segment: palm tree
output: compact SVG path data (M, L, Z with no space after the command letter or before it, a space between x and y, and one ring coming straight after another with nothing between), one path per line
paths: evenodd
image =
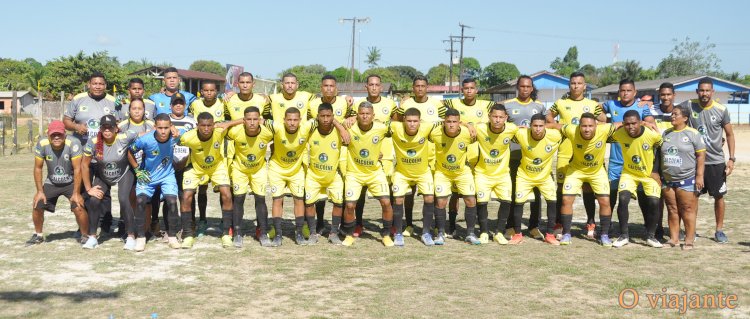
M380 50L376 47L368 47L367 63L370 67L371 68L376 67L378 66L378 62L381 58L381 54Z

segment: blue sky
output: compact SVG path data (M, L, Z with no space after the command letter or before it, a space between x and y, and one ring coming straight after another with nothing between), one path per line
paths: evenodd
M643 67L656 66L674 45L672 38L711 39L724 71L750 74L750 39L746 22L750 16L750 1L515 1L351 1L223 1L174 1L170 2L148 1L12 1L3 4L4 15L0 25L5 32L0 57L20 59L31 57L43 62L63 55L106 50L124 62L144 58L157 62L167 61L180 68L186 68L196 59L209 59L239 65L264 78L275 78L282 69L299 64L321 64L330 70L349 64L351 33L351 25L337 22L342 17L369 17L372 21L357 27L357 55L355 66L362 70L368 68L364 61L368 47L377 46L382 52L381 66L410 65L424 72L434 65L448 62L448 44L441 41L460 33L459 22L472 27L466 34L477 38L464 44L464 55L477 58L482 66L501 61L515 63L522 73L531 73L548 68L553 58L564 55L569 46L578 45L580 62L601 66L612 64L615 43L619 43L618 60L637 59Z

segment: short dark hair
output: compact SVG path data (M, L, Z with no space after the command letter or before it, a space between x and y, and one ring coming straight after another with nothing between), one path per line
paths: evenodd
M374 77L377 78L382 81L382 79L379 75L375 74L371 74L367 76L366 81L367 82L369 82L369 79Z
M284 78L291 77L295 79L296 81L297 77L294 73L289 72L284 74L283 74L282 78L282 82Z
M301 114L299 110L295 107L290 107L285 110L285 117L289 114L295 114L299 115Z
M476 79L470 77L465 79L462 82L462 84L472 83L476 83Z
M707 84L711 85L712 88L713 86L713 81L708 77L704 77L699 81L698 86L702 85L703 84Z
M624 85L629 84L633 85L635 88L635 82L631 79L625 78L627 79L622 79L619 83L618 87L620 87Z
M321 82L325 81L326 80L334 80L332 81L337 82L337 80L335 76L328 74L327 74L322 77Z
M595 115L589 112L584 112L586 113L581 114L579 122L580 124L580 120L585 119L583 118L590 119L591 119L595 121L597 120Z
M203 80L201 84L201 88L203 88L203 86L208 84L212 84L217 88L218 88L218 84L215 81L211 80Z
M415 108L411 107L413 108L408 108L404 113L404 118L408 116L416 116L421 117L421 112L419 109Z
M102 78L105 82L105 83L107 82L106 78L104 74L98 71L93 71L89 76L88 81L90 81L95 78Z
M422 75L418 75L416 76L415 76L412 83L414 84L418 81L426 81L424 82L428 83L428 79L424 76Z
M137 77L129 80L128 84L128 88L129 88L134 84L141 84L141 86L145 86L144 82L141 78L137 78Z
M253 112L261 114L260 113L260 111L258 107L254 106L250 106L246 108L245 109L243 114L245 114Z
M326 102L322 103L318 106L318 113L322 112L323 111L333 111L333 108L331 104L329 103L324 103Z
M166 121L171 123L171 119L169 115L166 113L159 113L161 114L157 114L154 119L155 122L162 121Z
M175 67L167 67L163 72L163 74L172 73L178 73L178 77L179 76L179 72L178 71Z
M446 110L445 114L445 118L449 117L450 116L459 116L460 118L460 113L457 109L451 108L450 108Z
M128 108L131 108L134 102L139 102L144 105L144 109L145 107L145 103L143 99L138 97L131 99L129 105L128 103Z
M208 120L212 120L212 122L214 118L212 114L208 112L202 112L198 115L197 120L197 121Z
M668 82L663 82L659 87L659 92L662 89L670 89L673 93L674 91L674 85L672 83Z
M499 110L505 112L507 115L507 110L504 104L500 103L495 103L490 109L490 114L492 111Z
M254 77L252 73L248 72L243 72L238 75L238 79L242 77L250 77L254 82Z
M581 72L574 72L570 75L569 79L571 79L577 77L583 77L585 80L585 75Z
M545 122L546 122L546 119L544 115L540 113L539 113L532 115L532 117L530 119L530 123L536 121L541 120Z
M690 117L692 113L692 109L690 105L690 104L681 103L679 104L675 104L672 113L673 111L678 109L681 111L681 115L685 117Z
M625 112L623 116L623 120L626 118L632 117L636 117L638 120L642 120L641 119L640 113L636 110L629 110Z

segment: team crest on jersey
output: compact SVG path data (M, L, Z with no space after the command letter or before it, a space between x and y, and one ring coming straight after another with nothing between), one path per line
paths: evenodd
M484 198L484 194L485 196L484 192L479 191L477 194L478 197L480 198Z
M262 142L260 142L258 146L261 150L262 149L266 148L266 144Z
M72 147L72 151L74 152L78 152L79 148L79 145L75 144L77 145L73 145Z
M571 120L571 123L574 125L578 125L579 123L579 118L575 117Z
M157 149L155 149L151 151L151 155L154 156L158 156L159 154L159 150Z
M420 144L424 144L425 142L425 138L423 137L419 139L418 143Z
M641 160L640 156L636 155L633 155L631 159L632 162L636 164L638 164L642 161Z
M305 143L305 139L304 138L300 138L298 142L301 146L302 145Z
M540 158L536 158L531 162L535 165L540 165L542 163L542 159Z
M458 147L461 151L462 150L465 148L465 144L464 142L460 142L458 145Z
M359 137L358 136L354 136L353 139L353 140L358 141L359 139Z
M537 114L538 112L538 110L534 109L532 109L532 114Z
M626 183L621 183L619 186L620 189L625 189L627 185Z
M234 184L233 186L233 190L236 191L238 191L240 186L239 184Z
M433 115L435 112L434 108L430 107L427 110L427 114L429 115Z
M510 143L510 138L506 137L505 139L504 137L503 144L504 144L506 145Z
M670 146L667 150L667 154L670 155L677 155L678 153L678 148L675 146Z
M706 127L702 125L701 124L698 128L699 133L702 135L706 135L707 133Z
M193 129L193 124L191 123L186 123L184 126L184 127L186 130L190 130Z
M523 195L522 193L518 192L516 193L516 197L520 199Z
M89 119L87 122L87 127L91 129L99 129L99 121L95 119Z
M516 115L520 114L520 110L516 109L513 109L511 113L514 115Z
M183 184L184 185L189 185L191 182L191 180L189 179L184 179Z
M311 199L311 195L310 193L306 193L305 195L305 199L307 200Z
M495 149L492 149L489 153L490 156L494 158L496 158L499 154L499 150Z
M353 191L351 190L346 190L346 197L350 198L351 197L353 196Z
M214 162L214 157L212 156L207 156L205 159L205 163L210 164Z
M651 147L647 144L643 144L642 146L643 150L648 151L650 148Z
M214 114L217 117L221 117L223 115L223 111L219 110L216 110Z
M585 160L588 161L592 161L594 160L594 156L591 154L585 154L584 157Z
M300 101L299 100L296 104L296 106L298 109L302 109L304 106L304 102Z
M337 109L335 113L337 117L338 116L341 116L342 114L342 110L338 109Z
M218 141L214 143L213 147L216 149L218 149L220 147L220 143Z
M63 159L67 161L71 160L70 159L70 155L66 153L66 154L63 155Z
M336 141L332 141L330 146L331 146L332 149L337 149L338 146Z
M683 136L682 138L682 142L687 143L689 142L689 138L687 136Z
M590 112L590 108L588 106L584 106L583 108L583 112L585 113Z
M126 151L125 150L124 148L118 148L117 151L118 155L124 155L122 154Z
M718 119L717 118L715 115L712 115L710 118L711 121L714 122Z
M478 117L482 117L483 115L483 111L481 110L477 110L476 112L476 116Z
M318 156L318 160L322 163L323 163L327 162L328 158L327 154L323 153L322 153Z
M365 158L367 158L369 155L369 151L366 149L361 149L359 153L360 157Z
M450 163L454 163L456 162L456 158L453 154L449 154L446 158L447 162Z
M694 111L693 113L692 111L692 117L697 119L699 116L699 114L698 113Z
M382 113L386 115L388 115L390 112L388 108L382 108Z
M603 144L602 141L598 141L595 145L596 148L601 148Z
M292 158L296 156L296 151L288 151L286 154L287 157Z
M399 189L398 185L393 185L392 187L392 191L395 193L396 193L400 190Z
M46 155L45 160L50 161L53 159L52 155Z
M412 157L416 156L417 152L415 150L411 149L410 149L408 150L407 150L406 154L408 155L406 156Z
M88 111L88 107L86 105L82 105L79 107L79 111L82 112L86 112Z
M377 144L379 142L380 138L379 136L373 136L372 141L373 144Z
M553 147L552 145L546 145L545 147L545 151L549 153L552 151Z
M271 186L271 187L270 189L272 194L275 193L276 193L277 189L277 187L275 186Z
M250 162L254 162L256 160L256 156L254 154L251 154L247 155L247 160Z

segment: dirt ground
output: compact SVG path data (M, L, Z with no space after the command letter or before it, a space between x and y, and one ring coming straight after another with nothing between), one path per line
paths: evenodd
M621 249L606 249L581 236L586 216L578 204L574 215L573 246L553 247L529 238L520 246L483 245L474 247L452 239L443 247L424 247L416 237L407 238L404 249L386 248L379 243L379 204L369 200L366 207L367 233L351 247L337 247L326 243L302 247L293 244L292 215L286 211L284 246L272 249L263 248L248 236L243 249L222 249L216 229L200 239L192 250L171 250L162 242L150 242L145 252L138 254L122 250L122 242L106 236L98 249L84 252L72 237L76 227L66 200L60 200L57 213L46 215L45 232L47 243L29 248L23 245L33 231L29 209L34 192L31 154L0 158L0 195L0 316L4 318L108 318L145 318L156 312L159 318L222 318L226 317L303 318L417 318L430 317L519 318L579 317L594 318L676 318L687 317L750 318L748 303L750 287L750 224L745 210L750 204L750 128L736 127L738 165L730 179L725 228L731 241L723 246L712 241L714 219L711 200L701 196L698 223L699 238L693 251L648 248L641 238L644 233L640 213L631 214L631 236L635 242ZM734 296L738 301L723 308L679 310L659 301L661 295L667 300L671 295ZM209 225L218 227L220 216L216 194L209 194ZM245 229L250 229L255 216L251 199L246 200ZM490 205L490 220L496 220L497 204ZM421 201L416 202L415 216L421 216Z

